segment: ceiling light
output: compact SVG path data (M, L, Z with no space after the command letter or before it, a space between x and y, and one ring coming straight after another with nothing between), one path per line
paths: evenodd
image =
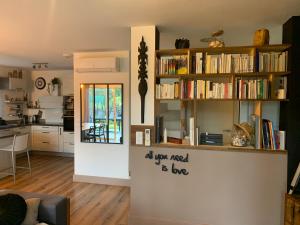
M62 56L67 59L69 59L73 57L73 54L71 53L63 53Z
M48 67L48 63L31 63L33 64L32 68L35 69L47 69Z

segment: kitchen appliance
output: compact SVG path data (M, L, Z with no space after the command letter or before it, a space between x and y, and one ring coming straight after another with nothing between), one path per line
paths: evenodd
M63 96L63 119L64 131L74 131L74 97L73 95Z
M0 117L0 126L3 125L7 125L7 122L3 119Z

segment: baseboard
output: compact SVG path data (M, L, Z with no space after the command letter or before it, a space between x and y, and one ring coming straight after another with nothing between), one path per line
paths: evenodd
M178 221L163 219L158 218L142 217L129 215L129 221L128 225L207 225L209 224L196 223L192 223L184 221Z
M123 186L130 187L130 179L113 178L103 177L90 176L84 175L80 175L74 174L73 177L73 181L76 182L92 183L97 184L113 185L118 186Z

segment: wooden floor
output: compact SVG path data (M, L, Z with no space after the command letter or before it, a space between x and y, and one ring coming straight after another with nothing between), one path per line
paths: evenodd
M128 217L130 190L126 187L113 186L72 182L73 170L73 158L58 157L52 156L41 156L35 155L31 157L32 169L32 176L29 175L28 171L20 169L17 170L16 184L14 184L11 176L0 179L0 189L13 189L28 192L37 192L51 194L64 195L69 197L71 202L70 211L71 214L70 219L71 225L126 225ZM26 163L25 158L22 157L16 161L20 165Z

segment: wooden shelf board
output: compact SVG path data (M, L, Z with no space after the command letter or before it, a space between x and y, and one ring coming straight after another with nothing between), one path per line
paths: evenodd
M216 48L208 48L210 47L203 48L199 48L179 49L169 49L157 50L156 53L157 57L158 56L181 55L188 54L188 52L193 53L199 52L216 53L235 53L251 51L256 50L263 52L278 51L283 51L287 50L292 46L289 44L276 44L274 45L254 46L232 46Z
M277 44L275 45L269 45L261 46L257 46L256 49L261 52L276 51L283 51L287 50L292 46L289 44Z
M285 72L259 72L241 73L211 73L193 74L164 74L156 75L156 78L173 78L190 79L194 79L206 77L220 77L225 76L229 77L233 76L238 77L263 77L271 75L278 76L286 76L291 74L290 70Z
M240 102L244 101L262 102L272 102L276 101L280 102L282 101L286 102L290 100L288 99L238 99L234 98L230 99L212 99L214 98L206 99L157 99L157 98L154 100L161 101L173 101L177 100L184 101L194 101L192 100L201 101L242 101Z
M177 98L171 99L157 99L157 98L154 100L161 101L166 101L164 100L169 101L176 101L174 100L183 101L192 101L195 99L181 99Z
M287 151L285 150L277 150L259 149L255 149L255 148L251 146L247 147L236 147L228 145L226 146L222 146L202 145L194 146L183 144L175 144L171 143L163 144L165 143L162 143L158 144L154 144L151 146L156 147L165 148L163 147L170 148L183 149L202 150L207 150L220 151L239 152L247 152L260 153L279 154L287 154Z
M164 49L162 50L156 50L156 56L160 57L161 56L166 56L181 55L188 55L189 49Z
M4 101L4 103L11 104L23 104L26 102L24 101L12 101L14 102L10 101Z

